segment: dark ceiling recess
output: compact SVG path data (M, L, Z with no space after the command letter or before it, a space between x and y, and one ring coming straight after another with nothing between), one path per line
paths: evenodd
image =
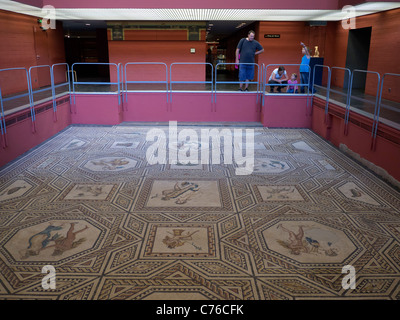
M249 25L255 21L208 21L206 25L207 39L208 42L221 41L226 38ZM83 37L93 35L96 29L107 29L107 21L102 21L96 20L92 21L72 20L64 20L63 23L64 32L66 36L74 37L78 36ZM130 21L129 24L140 24L140 21Z

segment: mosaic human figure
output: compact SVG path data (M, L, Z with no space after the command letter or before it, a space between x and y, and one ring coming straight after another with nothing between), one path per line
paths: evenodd
M290 230L286 228L281 224L279 224L277 228L281 228L281 229L289 234L289 242L278 242L291 250L291 254L300 255L301 251L305 252L309 252L307 246L303 243L304 233L303 226L299 226L298 232L297 234Z
M182 246L187 242L185 241L193 240L191 236L200 230L196 230L192 232L188 232L185 234L182 233L186 230L180 229L173 229L173 233L171 237L167 235L162 241L168 248L173 249L177 247Z
M181 196L188 191L192 191L195 192L199 190L199 186L197 184L188 182L183 182L179 185L178 181L174 186L174 188L172 189L162 191L163 196L160 200L168 200L176 198L180 196Z

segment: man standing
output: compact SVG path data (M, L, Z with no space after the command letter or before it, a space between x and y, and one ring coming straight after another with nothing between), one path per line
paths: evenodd
M236 51L236 64L242 63L239 66L239 76L240 86L239 91L243 91L242 89L243 81L246 81L245 87L245 91L249 91L248 90L249 81L253 80L254 76L254 71L255 55L261 54L264 50L260 43L254 39L255 35L255 31L249 31L247 38L242 38L239 42ZM240 54L240 59L238 58Z

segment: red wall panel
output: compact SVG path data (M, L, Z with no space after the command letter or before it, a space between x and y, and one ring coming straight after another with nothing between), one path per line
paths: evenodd
M188 40L188 30L142 30L144 29L138 30L130 30L126 29L122 32L124 32L124 40L144 41L157 40L165 40L163 41L172 40Z
M264 49L264 53L260 54L258 58L258 63L267 65L270 64L284 64L289 78L292 73L297 73L299 82L300 79L299 74L299 66L285 66L288 64L300 64L302 57L300 42L303 42L307 45L309 45L309 26L304 22L260 22L258 30L258 40ZM272 72L278 66L271 66L267 69L266 80L268 80ZM264 38L264 34L279 34L281 38Z
M161 62L166 63L169 69L170 64L176 62L198 62L205 63L206 55L206 50L204 42L198 41L109 41L109 59L110 63L120 63L124 64L128 62ZM136 67L128 67L127 77L128 81L165 81L165 69L158 66L154 67L148 66ZM173 67L173 81L205 81L205 66L190 65L192 66L179 66ZM111 72L111 81L115 81L116 77L115 72ZM195 49L195 53L190 52L191 48Z
M368 70L378 72L381 76L385 73L400 73L400 58L399 54L400 50L400 9L396 9L374 14L368 15L356 18L356 28L372 27L370 48L368 66ZM326 49L325 60L324 64L331 66L345 67L346 63L347 47L349 29L342 29L341 22L329 22L327 28ZM392 90L389 92L388 88L395 86L399 87L399 81L386 78L385 85L386 90L383 91L383 98L400 102L400 90ZM366 94L375 95L377 82L375 76L368 76L366 84ZM333 79L332 85L342 85L343 81L343 77L338 74L337 79Z
M12 13L0 10L0 49L0 69L19 67L24 67L28 69L33 66L40 65L51 65L55 63L61 63L65 62L64 42L62 25L60 22L56 24L56 29L50 29L46 31L42 31L39 26L35 17ZM7 72L0 73L0 85L3 95L19 92L27 89L26 78L23 72ZM50 84L49 71L41 68L32 70L32 84L33 88ZM64 70L60 68L57 72L65 74Z

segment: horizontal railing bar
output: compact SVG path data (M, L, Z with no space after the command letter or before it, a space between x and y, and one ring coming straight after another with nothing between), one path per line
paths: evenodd
M186 84L191 84L195 83L200 84L210 84L214 82L210 81L170 81L170 83L174 83L176 84L178 83L183 84L188 83Z
M117 85L120 83L116 82L74 82L74 84L79 84L84 85L82 84L91 85Z
M144 83L144 84L148 83L161 84L165 84L169 82L166 81L125 81L125 83Z
M221 84L237 84L244 83L244 81L216 81L216 83ZM260 82L252 82L249 81L245 83L252 84L256 84Z
M46 88L35 90L30 91L32 92L32 94L46 91L54 89L52 87L48 87Z
M385 104L381 103L381 107L384 107L386 109L397 112L400 112L400 108L396 108Z
M332 92L346 96L349 94L347 93L345 93L334 89L330 88L331 93Z
M107 95L107 94L111 95L118 94L116 95L121 94L123 93L121 92L116 91L112 92L75 92L72 94L90 94L94 95L96 94Z
M364 102L369 102L367 103L373 104L375 105L376 103L372 101L364 99L365 98L361 98L356 96L351 96L352 99L356 99L356 100Z
M15 96L10 97L2 98L3 101L10 101L14 99L17 99L22 97L29 96L29 92L27 93L26 93Z
M69 85L69 83L68 82L64 82L66 83L56 84L54 86L55 88L67 85Z

